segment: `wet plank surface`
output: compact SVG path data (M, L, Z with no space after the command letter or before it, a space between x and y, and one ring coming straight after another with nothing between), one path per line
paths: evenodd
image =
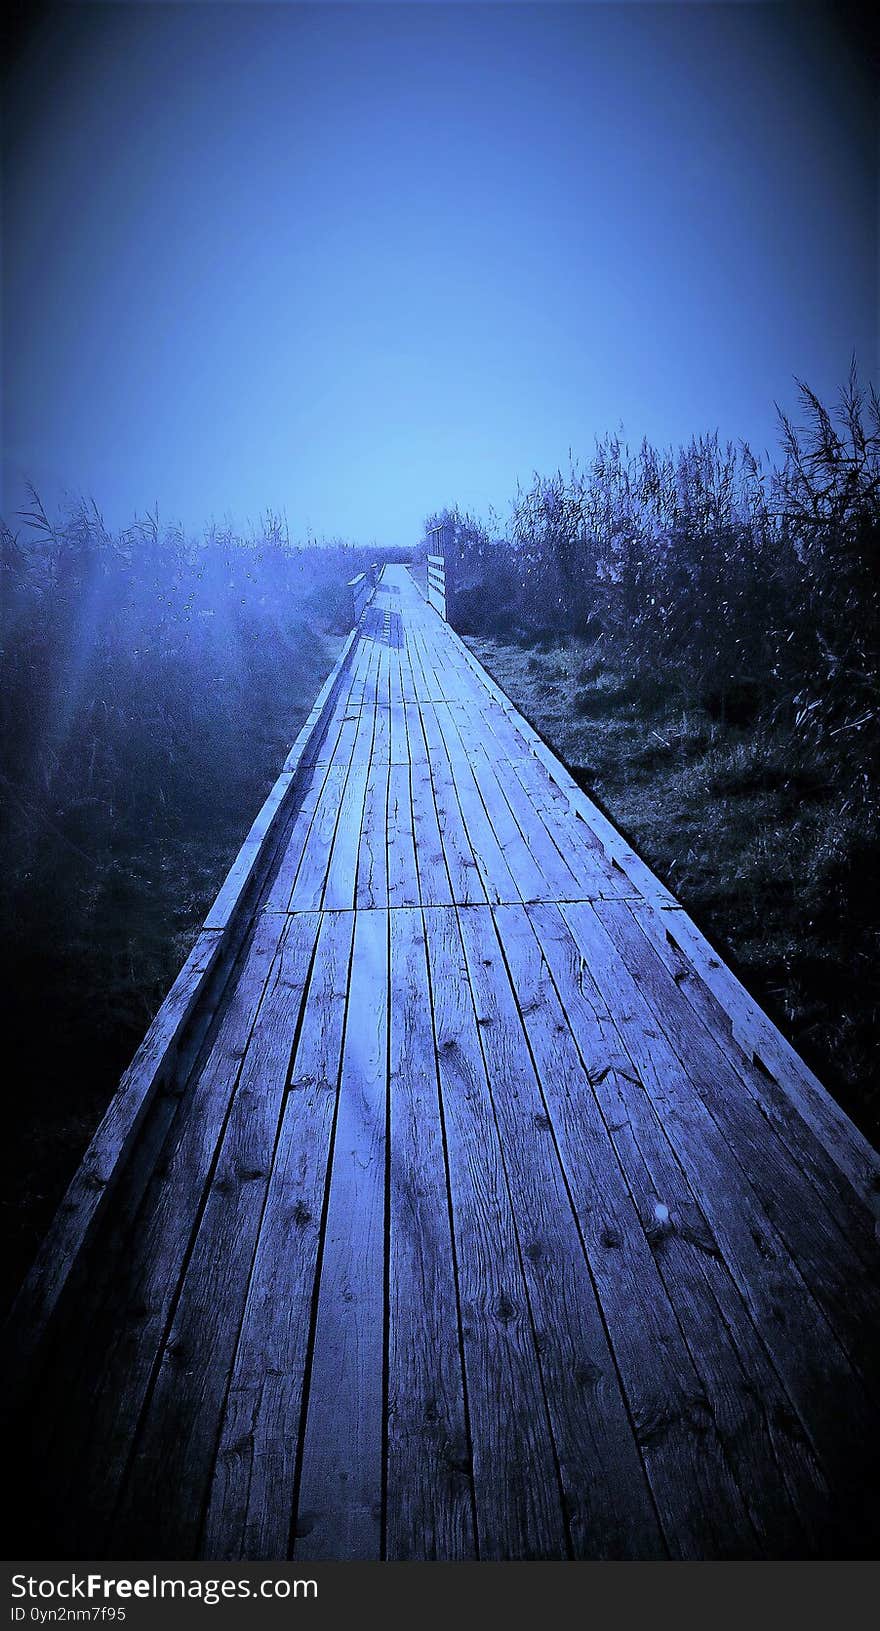
M573 793L562 769L399 568L389 567L271 812L276 848L224 967L225 927L210 928L211 996L184 988L192 1042L127 1122L109 1174L88 1159L70 1195L100 1217L67 1274L44 1286L45 1334L16 1389L10 1439L23 1486L13 1553L96 1558L737 1558L874 1555L877 1545L880 1253L871 1201L878 1174L872 1154L755 1007L744 1008L735 981L609 824Z

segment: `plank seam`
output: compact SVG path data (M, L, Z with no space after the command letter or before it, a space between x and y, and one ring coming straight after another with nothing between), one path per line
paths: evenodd
M528 1313L530 1335L545 1414L549 1442L556 1474L557 1493L568 1560L574 1557L571 1523L557 1437L550 1403L532 1294L525 1269L520 1221L512 1192L508 1153L502 1135L476 995L470 972L461 915L472 908L453 906L464 968L468 970L467 985L476 1025L477 1039L493 1128L510 1208L512 1229L520 1272L520 1279Z
M454 1286L455 1290L458 1346L462 1383L463 1411L469 1468L468 1479L475 1558L480 1559L480 1540L474 1474L474 1454L461 1305L460 1276L451 1183L446 1116L441 1075L433 972L429 952L423 906L420 911L427 975L428 1000L432 1034L434 1039L434 1072L439 1113ZM441 909L448 912L448 906Z
M245 1046L239 1059L219 1130L205 1177L172 1295L168 1304L150 1372L140 1403L125 1462L119 1481L109 1527L111 1534L122 1505L143 1429L149 1412L169 1338L172 1331L190 1263L196 1248L199 1234L224 1146L227 1131L239 1090L247 1056L258 1022L263 1002L282 959L289 930L286 924L267 969L260 996L249 1027Z
M656 1495L636 1428L630 1398L621 1373L619 1358L586 1243L567 1168L560 1149L555 1122L549 1106L529 1033L525 1023L518 995L494 907L490 907L492 926L501 954L502 962L513 996L520 1027L534 1077L550 1130L556 1160L578 1238L618 1386L661 1536L669 1552L669 1543ZM623 1173L624 1184L635 1206L628 1180ZM531 927L525 906L522 909ZM540 953L543 961L543 949L538 941ZM592 1085L587 1074L587 1081L592 1094Z
M196 1555L201 1555L202 1543L207 1519L218 1456L220 1451L229 1396L248 1310L248 1300L276 1163L290 1092L295 1059L299 1049L320 942L321 913L315 913L315 934L293 1035L289 1048L284 1087L281 1096L270 1161L267 1168L265 1188L254 1238L236 1335L220 1408L217 1417L215 1444L210 1458L197 1528ZM222 1152L222 1137L217 1150ZM255 1027L259 1016L258 1008Z
M347 1028L349 1021L351 978L355 949L355 935L352 931L346 979L346 1009L339 1044L335 1097L328 1149L318 1246L309 1316L309 1325L304 1362L294 1475L292 1489L287 1556L290 1560L295 1556L299 1514L299 1507L315 1345L316 1341L320 1294L339 1110Z
M587 1083L626 1189L638 1218L640 1214L637 1200L627 1168L619 1152L613 1129L593 1085L582 1043L564 998L557 975L545 951L543 934L528 913L529 926L538 946L541 958L563 1014ZM786 1383L777 1366L726 1259L723 1255L720 1259L732 1291L743 1311L743 1315L762 1350L792 1411L809 1438L808 1425L803 1419ZM696 1209L705 1221L705 1214L690 1174L684 1165L678 1148L670 1139L662 1118L658 1114L651 1095L646 1095L651 1115L657 1126L658 1136L664 1143L669 1152L670 1158L679 1171L684 1190L689 1194ZM702 1385L709 1391L703 1376L703 1362L698 1358L679 1313L665 1274L661 1255L657 1259L657 1268L683 1340ZM747 1377L737 1341L704 1264L700 1261L700 1270L725 1331L732 1351L743 1375ZM636 1076L640 1079L638 1067L630 1054L626 1038L622 1035L612 1017L607 1021L625 1058ZM629 1123L630 1134L647 1171L652 1174L651 1164L644 1152L642 1137L635 1123ZM731 1476L739 1489L752 1522L754 1521L749 1510L748 1491L742 1489L740 1480L732 1466ZM602 994L590 971L586 970L586 974L601 1006ZM725 1458L730 1464L726 1449L722 1442ZM759 1405L764 1412L763 1399Z
M356 643L358 631L353 628L276 780L205 920L195 946L160 1007L108 1107L69 1186L6 1319L7 1350L12 1357L8 1370L7 1393L15 1394L26 1384L31 1361L46 1335L76 1259L92 1238L158 1089L173 1068L182 1037L231 937L241 931L242 906L273 838L277 837L297 787L299 769L339 688Z

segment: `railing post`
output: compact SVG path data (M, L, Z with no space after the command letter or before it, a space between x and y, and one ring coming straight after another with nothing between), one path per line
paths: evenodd
M364 611L371 599L375 590L375 584L372 580L371 573L360 573L348 583L351 600L352 625L356 626L360 621Z
M446 584L444 559L442 555L427 555L427 578L428 602L439 614L445 621L447 617L446 602Z
M427 596L429 604L436 610L443 619L447 621L447 580L445 558L443 547L443 525L429 529L428 538L434 542L435 553L427 553Z

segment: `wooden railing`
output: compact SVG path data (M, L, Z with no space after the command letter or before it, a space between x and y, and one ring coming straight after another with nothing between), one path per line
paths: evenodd
M374 594L378 575L378 569L374 568L367 572L359 574L349 582L348 586L351 594L353 623L355 627L360 621L364 611Z
M445 564L443 555L429 555L427 557L427 597L429 603L445 621L447 617Z

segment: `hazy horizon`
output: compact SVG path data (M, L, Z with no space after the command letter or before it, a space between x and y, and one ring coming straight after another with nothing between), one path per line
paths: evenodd
M268 508L285 511L292 533L409 546L429 510L454 501L479 512L505 507L518 482L586 454L606 430L669 445L709 431L776 450L775 404L796 409L795 375L833 398L855 352L863 379L876 378L876 141L869 66L827 9L741 4L73 6L46 12L8 76L4 170L2 514L12 522L29 478L52 507L64 491L92 495L112 528L153 506L192 531L226 515L242 525Z

